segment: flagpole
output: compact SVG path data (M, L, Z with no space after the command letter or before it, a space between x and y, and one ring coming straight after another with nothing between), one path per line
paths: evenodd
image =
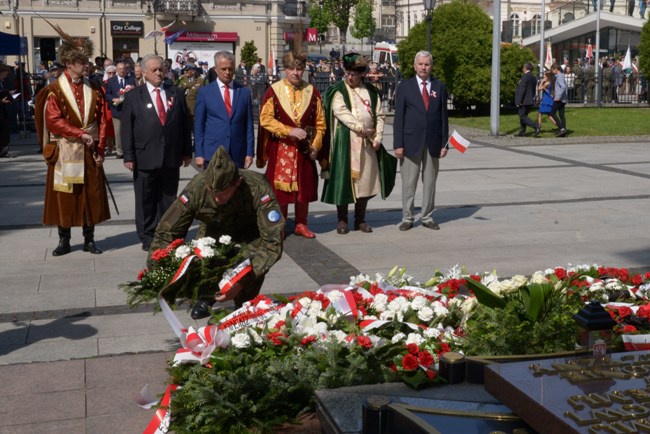
M600 16L601 6L600 2L603 0L597 0L597 7L596 30L596 53L594 56L595 63L596 83L596 101L597 107L601 108L601 93L602 71L599 61L600 59Z
M545 48L544 44L545 40L545 0L542 0L541 12L540 35L540 48L539 73L539 77L540 81L543 78L544 74L545 52Z
M492 59L491 74L492 78L490 115L491 135L496 136L499 134L500 109L500 41L501 11L500 0L495 0L493 5L494 9L493 16Z

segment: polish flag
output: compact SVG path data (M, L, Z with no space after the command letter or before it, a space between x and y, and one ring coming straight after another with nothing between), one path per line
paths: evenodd
M454 131L449 139L448 144L450 144L460 152L464 153L470 145L470 141L464 138L455 130Z
M160 28L160 32L161 31L164 33L168 30L175 24L176 20L175 20L171 22L171 23L166 26Z
M593 58L593 49L591 44L588 44L586 54L586 58L589 60Z

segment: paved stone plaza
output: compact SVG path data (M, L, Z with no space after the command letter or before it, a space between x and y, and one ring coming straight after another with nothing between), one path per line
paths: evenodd
M317 202L311 206L310 227L317 235L316 241L288 236L282 258L266 278L264 294L301 292L330 283L345 283L353 273L386 273L395 265L405 266L417 280L426 281L437 268L443 271L459 263L472 273L496 269L501 277L567 264L593 263L650 270L650 237L647 230L650 213L650 136L618 138L534 138L492 137L472 130L458 129L474 143L464 155L454 150L441 163L434 217L442 229L434 232L418 225L408 232L397 231L401 216L400 179L388 201L375 198L369 202L368 222L375 228L372 234L353 232L337 235L335 207ZM133 310L125 305L125 295L117 284L134 279L145 263L146 253L141 251L134 224L134 198L131 176L119 160L109 157L104 166L120 211L109 221L96 227L96 241L105 254L94 256L81 251L83 241L80 228L72 228L72 254L55 258L50 254L58 241L56 229L41 224L44 183L46 168L33 133L27 138L12 137L11 151L17 158L0 160L0 380L4 390L0 399L0 433L87 433L142 432L154 412L140 409L131 399L147 382L155 393L163 392L166 379L165 362L178 343L162 315L152 315L150 307ZM192 167L181 169L182 185L189 181L197 170ZM387 148L392 149L392 128L389 124L385 135ZM184 311L178 315L187 326L194 323Z

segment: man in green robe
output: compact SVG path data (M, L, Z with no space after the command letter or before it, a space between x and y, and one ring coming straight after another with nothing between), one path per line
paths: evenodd
M375 87L364 85L363 80L368 62L366 58L356 53L349 53L344 56L345 80L336 83L324 93L324 102L329 138L329 151L321 163L321 167L329 167L329 176L325 181L321 201L337 205L337 233L344 234L349 233L348 220L348 204L354 203L354 229L367 233L372 232L372 228L365 220L366 210L369 199L381 193L383 198L389 195L394 184L396 160L386 153L382 145L384 122L380 97Z

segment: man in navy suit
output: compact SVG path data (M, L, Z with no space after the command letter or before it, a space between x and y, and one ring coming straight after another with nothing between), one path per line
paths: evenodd
M400 168L402 180L402 195L403 215L399 230L403 232L412 228L414 219L414 198L420 173L422 173L423 195L421 214L422 226L429 229L438 230L439 226L433 219L436 181L439 167L439 160L447 155L448 150L447 143L449 133L447 107L447 94L445 84L431 76L432 56L428 51L420 51L415 55L414 66L416 76L402 82L396 92L396 99L394 123L394 143L395 155L400 161Z
M136 210L136 229L144 250L148 250L158 222L167 209L176 200L181 165L186 166L191 162L192 154L191 131L187 107L182 89L172 86L163 86L163 59L155 55L145 55L141 63L146 83L129 92L124 101L122 115L122 136L124 155L124 166L133 172Z
M226 150L238 168L249 168L253 162L254 150L253 116L251 94L250 90L233 81L235 69L235 59L233 54L227 51L221 51L216 53L214 57L217 80L199 89L194 110L195 115L194 122L195 158L196 165L201 168L207 168L210 160L219 147L224 146Z
M116 69L117 74L108 79L105 85L106 93L106 99L110 107L115 133L115 144L117 159L123 158L123 148L120 131L121 127L121 117L123 109L122 103L127 92L136 87L134 76L126 76L126 66L124 62L117 62Z

